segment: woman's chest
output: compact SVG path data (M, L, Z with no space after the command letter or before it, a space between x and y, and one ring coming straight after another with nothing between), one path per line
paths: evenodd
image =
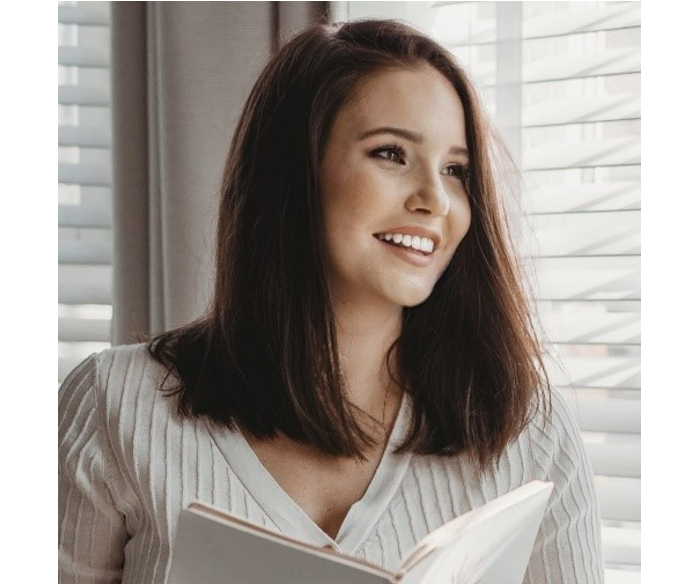
M350 508L362 498L371 483L383 453L379 450L366 454L366 460L331 457L315 453L307 448L290 445L254 444L252 447L258 459L282 491L319 527L331 538L335 538Z

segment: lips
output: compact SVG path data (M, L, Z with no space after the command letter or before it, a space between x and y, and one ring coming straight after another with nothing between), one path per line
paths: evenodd
M434 241L430 237L412 236L408 234L394 233L383 233L374 236L393 245L421 252L425 254L429 254L433 252L435 245Z
M421 268L425 268L431 265L436 258L433 252L428 253L398 244L381 238L377 235L375 237L381 247L394 256L415 267Z
M377 233L373 234L374 237L385 241L391 241L396 244L430 253L439 248L442 239L439 233L422 226L412 225L405 225L401 226L395 226ZM432 249L429 250L428 241L432 241Z

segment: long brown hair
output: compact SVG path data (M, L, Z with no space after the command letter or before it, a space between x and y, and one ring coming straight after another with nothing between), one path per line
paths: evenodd
M362 457L363 449L373 442L350 410L342 382L330 293L319 188L319 166L334 118L362 79L381 70L431 65L452 83L464 107L471 174L465 179L473 214L471 227L429 298L418 306L404 309L403 330L390 351L396 358L393 376L414 402L411 429L400 449L435 454L467 453L480 468L497 458L527 424L534 410L546 400L548 387L540 352L506 228L490 154L494 138L478 102L475 90L451 55L431 39L398 21L353 21L341 26L315 25L299 34L282 47L263 70L247 100L233 138L223 176L218 227L215 294L209 312L197 323L157 336L148 344L152 355L177 377L170 390L177 394L180 414L189 417L203 416L232 429L239 426L258 439L281 434L311 444L327 454Z

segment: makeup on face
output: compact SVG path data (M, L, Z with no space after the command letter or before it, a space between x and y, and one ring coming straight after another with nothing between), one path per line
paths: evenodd
M427 298L469 228L471 215L466 185L468 170L464 111L456 91L443 75L427 65L420 68L382 71L365 79L335 120L321 166L321 180L327 242L331 268L331 289L346 300L368 300L403 307L417 305Z

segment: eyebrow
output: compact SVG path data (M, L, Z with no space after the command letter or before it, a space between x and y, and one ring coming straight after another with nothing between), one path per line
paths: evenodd
M363 140L369 137L382 134L389 134L401 137L412 142L419 144L423 143L425 139L423 135L419 133L405 129L396 127L379 127L362 132L358 137L358 140ZM449 151L450 154L454 154L468 156L468 150L462 147L452 146Z

